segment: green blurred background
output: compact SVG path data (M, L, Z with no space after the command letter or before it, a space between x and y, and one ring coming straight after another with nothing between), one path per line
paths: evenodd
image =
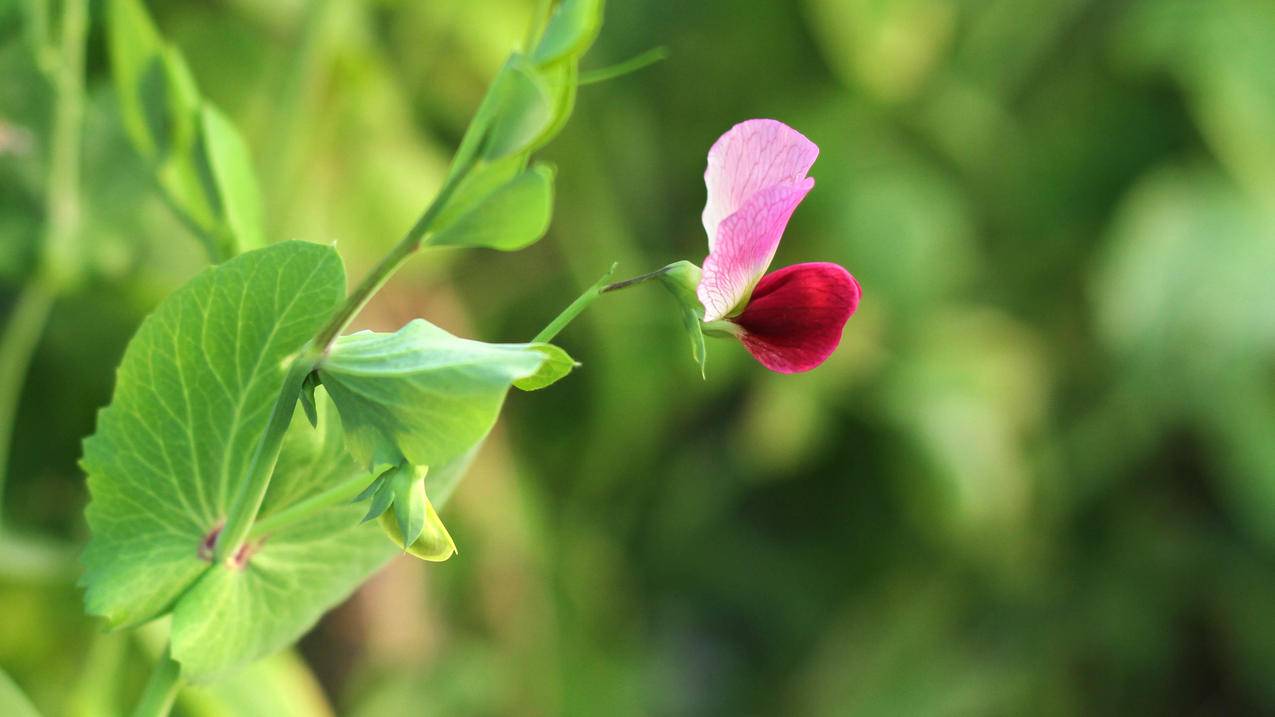
M612 0L589 70L663 44L671 57L635 75L582 88L574 118L544 155L559 166L555 221L548 239L522 253L440 252L416 257L362 316L359 326L390 330L419 315L462 335L493 341L524 341L615 260L621 277L704 255L702 171L708 146L733 123L753 116L783 119L821 145L816 188L791 221L775 266L814 260L841 262L862 282L865 296L836 356L810 375L770 375L734 343L711 342L706 382L692 361L673 301L653 286L604 297L559 339L585 366L551 391L518 396L444 515L461 553L441 566L398 559L288 653L214 686L185 693L182 715L741 715L1234 714L1275 712L1275 4L1267 0ZM227 111L249 138L267 201L269 237L336 243L357 278L400 237L440 184L448 159L487 83L524 31L532 0L149 2L162 32L183 50L205 95ZM84 477L75 464L129 336L151 307L206 264L204 252L168 209L120 128L106 62L100 4L92 2L82 176L83 223L73 242L79 281L57 298L20 385L0 546L0 664L46 715L116 715L134 700L164 630L108 636L81 612L75 555L86 539ZM30 45L29 1L0 0L0 316L8 317L40 254L53 92Z

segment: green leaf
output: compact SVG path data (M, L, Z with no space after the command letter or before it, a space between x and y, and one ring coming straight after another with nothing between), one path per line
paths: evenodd
M136 0L112 0L109 10L109 41L114 81L126 130L139 151L151 161L160 161L171 155L181 156L192 142L200 98L193 78L180 54L162 40L142 5Z
M241 480L285 377L286 359L313 336L344 296L345 276L340 259L332 248L299 242L285 242L241 256L201 274L163 301L132 338L119 368L112 403L99 413L96 433L85 441L83 462L92 499L86 512L92 536L84 555L87 611L106 618L113 627L139 624L163 613L209 568L205 547L225 516L237 482Z
M108 9L108 46L114 82L124 126L132 141L146 157L156 157L160 145L155 142L152 129L166 113L166 102L161 97L155 97L155 92L163 88L163 71L162 62L163 44L152 22L138 0L111 0ZM145 88L150 88L151 101L147 103Z
M490 161L521 153L531 148L557 119L558 95L546 82L541 72L523 55L516 54L511 56L495 79L488 95L472 122L480 127L486 127L486 138L482 146L483 158Z
M684 260L667 267L659 276L660 283L672 294L679 304L684 328L691 342L692 356L701 369L701 375L704 376L706 371L706 350L703 329L704 308L696 292L701 276L701 268L692 263Z
M217 108L205 103L201 114L204 160L210 168L220 212L229 231L234 238L239 251L255 248L262 245L262 227L263 219L260 194L248 147L232 123Z
M539 64L550 64L566 58L577 59L586 52L599 33L602 21L604 2L600 0L564 0L558 4L531 58Z
M440 213L436 222L434 232L439 233L446 231L482 204L494 193L518 177L526 168L528 154L506 156L500 160L479 162L461 179L456 191Z
M430 246L445 246L481 247L510 251L523 248L543 237L549 226L552 212L554 171L549 165L539 164L522 173L491 193L469 212L428 239Z
M551 385L562 379L580 364L575 361L562 349L550 344L534 344L533 346L545 356L545 360L534 374L528 377L516 380L513 385L523 391L533 391L542 389Z
M362 332L340 338L319 368L321 379L340 411L350 451L362 465L398 464L405 458L414 465L440 466L462 455L491 430L508 390L514 381L534 376L549 358L542 344L491 344L461 339L419 318L392 334Z
M551 118L539 135L531 144L532 150L542 147L555 137L565 126L573 112L578 85L578 63L573 59L541 70L541 79L549 94L552 107Z
M187 679L204 680L288 646L309 630L322 614L345 598L396 553L377 526L359 523L361 508L349 502L349 496L371 478L344 450L342 430L336 411L323 389L315 392L320 425L313 429L298 410L290 426L260 518L243 559L211 567L178 602L173 612L172 649ZM320 500L326 507L299 515L288 515L307 501Z
M173 46L167 45L163 48L162 59L164 96L167 101L166 109L168 116L161 121L169 134L167 145L162 144L157 134L155 139L162 152L167 151L177 156L188 155L196 140L199 130L199 113L202 102L194 77L180 52Z
M211 255L218 261L262 244L262 207L247 145L227 118L201 98L194 79L180 52L164 42L138 0L109 0L109 41L113 74L124 126L138 152L153 164L161 187L175 210L206 245Z

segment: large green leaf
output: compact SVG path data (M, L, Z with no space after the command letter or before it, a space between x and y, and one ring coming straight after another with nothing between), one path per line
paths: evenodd
M188 678L203 679L280 649L299 639L330 607L343 600L372 573L398 552L377 526L360 523L363 508L351 504L350 498L373 479L346 454L339 417L322 388L316 391L318 426L313 428L299 409L291 424L266 499L243 560L212 566L175 605L172 627L172 652Z
M203 548L226 515L236 485L242 478L284 379L286 359L309 340L343 297L345 280L341 261L333 248L287 241L239 257L203 273L166 299L143 323L124 353L112 402L99 415L96 433L85 441L83 462L92 499L86 513L92 536L84 555L87 611L105 617L112 626L134 625L161 614L210 567Z
M523 248L543 237L548 228L552 214L554 170L547 165L539 164L528 169L491 192L467 213L429 238L428 243L434 246L484 247L509 251Z
M537 375L545 364L556 366L561 375L570 370L570 359L560 360L566 353L548 344L491 344L461 339L419 318L392 334L363 332L340 338L320 368L320 378L339 409L351 452L362 465L398 464L405 458L415 465L440 466L460 457L489 432L495 421L507 391L514 382Z

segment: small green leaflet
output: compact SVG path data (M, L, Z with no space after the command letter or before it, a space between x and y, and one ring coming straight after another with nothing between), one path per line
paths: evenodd
M263 215L259 190L248 147L229 119L209 103L204 103L201 118L203 164L208 167L219 212L230 234L243 247L257 247L263 244L262 235Z
M551 119L530 147L534 150L544 146L565 127L573 111L578 87L578 62L573 58L540 69L540 75L552 102L552 110Z
M324 612L343 600L398 551L377 526L359 523L362 509L350 502L351 496L373 479L344 450L342 431L337 413L322 387L316 391L317 428L313 428L299 409L292 421L259 519L248 544L250 553L243 568L221 564L211 567L178 602L174 610L171 636L173 654L188 679L205 679L288 646L308 630ZM329 505L313 514L305 510L307 502L322 501Z
M140 153L154 166L158 182L176 211L200 237L216 261L261 244L262 215L259 194L246 143L228 120L201 97L195 82L179 50L163 41L139 0L111 0L108 9L108 41L115 87L125 130Z
M679 304L684 328L691 342L692 356L700 367L704 377L706 369L706 351L703 327L704 308L696 292L701 276L701 268L692 263L684 260L667 266L659 276L660 282L673 296Z
M542 238L549 227L553 204L553 168L544 164L537 164L498 187L482 198L466 213L427 238L427 244L433 246L483 247L509 251L521 249Z
M441 466L463 455L491 430L511 384L537 375L545 386L567 374L575 363L560 349L548 344L490 344L458 338L419 318L392 334L362 332L340 338L319 368L321 380L339 409L350 451L363 466L396 465L405 458L414 465Z
M472 122L487 131L482 147L483 160L492 161L530 150L556 120L558 100L538 68L523 55L513 54L494 80L488 94Z
M108 35L110 59L124 127L138 150L149 159L156 160L171 147L173 132L167 127L172 117L182 115L173 111L173 106L182 104L173 98L175 88L170 80L172 75L165 61L165 47L148 15L137 0L111 0L108 7Z

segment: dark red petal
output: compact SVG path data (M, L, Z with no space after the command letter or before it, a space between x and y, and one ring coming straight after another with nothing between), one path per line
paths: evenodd
M838 346L845 323L857 308L861 294L860 286L850 273L840 266L832 263L804 263L783 268L764 276L757 285L745 310L732 320L743 329L741 341L757 360L771 370L782 373L796 373L810 370L824 362Z

